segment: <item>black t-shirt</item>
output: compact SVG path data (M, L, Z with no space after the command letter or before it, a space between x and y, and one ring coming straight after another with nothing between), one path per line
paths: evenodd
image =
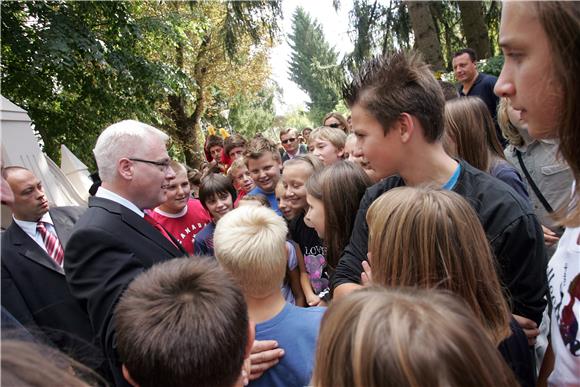
M314 292L318 294L329 287L329 281L328 276L325 272L326 262L325 257L326 253L326 249L323 242L314 229L307 226L304 222L304 215L303 213L290 221L289 228L291 239L298 244L304 257L305 268L309 275Z
M473 167L464 161L460 161L461 172L457 182L452 190L468 201L478 215L498 264L498 273L503 286L507 288L513 313L532 319L539 325L546 302L544 298L547 291L547 283L546 270L547 262L542 230L528 202L505 183ZM333 288L345 283L360 283L360 276L362 272L362 261L366 259L368 248L368 226L366 222L366 213L372 202L385 192L393 188L406 185L401 176L391 176L368 188L360 204L350 240L342 255L333 278Z

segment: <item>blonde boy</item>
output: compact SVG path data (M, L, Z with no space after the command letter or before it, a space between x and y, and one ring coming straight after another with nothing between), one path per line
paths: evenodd
M278 215L282 215L279 209L275 194L275 188L280 178L281 165L281 157L276 145L268 139L262 137L258 137L251 140L246 149L244 156L245 161L251 177L256 185L256 187L247 193L253 195L260 194L267 197L271 207Z
M347 135L341 129L325 126L316 128L310 135L308 146L309 152L320 159L326 167L343 158Z
M285 302L280 289L287 267L286 236L288 231L284 219L266 207L243 206L225 215L217 225L214 236L215 255L220 264L234 277L241 288L247 303L250 319L256 323L256 340L276 340L285 353L279 363L267 371L258 379L250 383L251 386L301 386L308 385L313 367L313 359L320 321L325 309L319 307L301 308Z

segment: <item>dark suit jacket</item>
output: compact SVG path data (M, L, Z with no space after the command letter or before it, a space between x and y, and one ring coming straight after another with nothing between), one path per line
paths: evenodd
M35 337L54 345L64 352L94 368L103 361L100 347L94 343L94 337L88 316L71 294L67 285L64 272L44 250L14 222L1 236L1 305L32 333ZM59 207L49 211L61 244L66 245L75 222L87 208L80 207Z
M114 309L122 293L133 279L145 270L155 264L173 258L188 255L183 249L174 245L152 226L131 210L115 202L104 198L92 197L89 201L89 208L77 223L65 250L65 270L70 289L73 295L87 312L99 341L111 365L117 384L123 384L120 368L116 354L116 345L113 322Z

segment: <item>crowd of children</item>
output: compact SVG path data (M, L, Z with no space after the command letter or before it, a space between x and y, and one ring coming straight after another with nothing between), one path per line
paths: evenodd
M509 145L504 151L488 108L479 98L445 95L429 67L416 52L392 52L366 61L343 91L352 117L333 112L324 117L321 128L282 129L279 144L260 135L248 140L235 133L225 140L211 135L206 141L207 164L200 173L174 161L169 165L175 175L167 189L167 201L147 212L191 257L165 261L140 274L123 293L113 313L116 347L126 382L134 386L359 386L494 386L533 385L580 386L580 184L580 134L577 99L580 64L580 7L574 2L522 3L506 2L502 11L500 43L506 59L494 92L502 98L498 113L498 125Z

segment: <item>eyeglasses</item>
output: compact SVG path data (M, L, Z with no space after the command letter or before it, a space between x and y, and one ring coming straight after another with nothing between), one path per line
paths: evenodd
M167 170L170 166L170 160L156 161L148 160L137 158L129 158L129 160L139 162L151 164L158 166L163 168L163 170Z
M342 127L340 123L334 123L327 125L332 128L338 128L342 129Z
M289 139L281 140L282 144L286 144L295 142L297 138L287 138Z

